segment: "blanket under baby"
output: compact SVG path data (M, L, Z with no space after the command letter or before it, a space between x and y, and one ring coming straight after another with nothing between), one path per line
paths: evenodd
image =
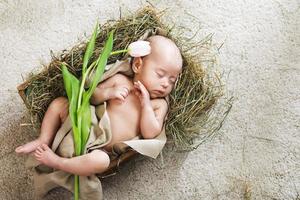
M41 164L35 160L33 156L30 156L26 163L27 168L33 169L34 188L37 199L40 199L48 193L51 189L58 187L62 187L72 192L74 191L74 175L60 170L53 169ZM109 143L112 137L109 117L106 108L106 101L102 104L97 106L91 106L91 114L92 124L87 144L84 152L89 153L95 149L99 149ZM155 139L141 139L137 137L131 140L119 142L143 155L155 158L159 155L166 142L165 127L164 125L161 132ZM68 117L57 132L51 147L53 151L60 156L70 158L74 156L74 146L72 128L69 116ZM99 178L95 175L89 176L79 176L80 184L80 199L98 200L103 199L101 183ZM103 81L118 73L122 73L126 75L131 76L133 72L132 72L130 64L130 59L125 59L127 60L117 62L106 66L106 71L103 75L101 81Z

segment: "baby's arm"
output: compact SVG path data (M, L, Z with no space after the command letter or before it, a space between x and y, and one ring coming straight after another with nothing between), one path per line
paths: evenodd
M128 96L129 90L127 87L121 86L118 83L122 82L124 79L125 78L124 75L120 74L116 74L97 86L90 100L91 104L96 105L101 104L101 103L110 99L116 98L121 100L122 101Z
M154 99L153 101L152 99L153 108L151 104L149 106L148 104L143 106L142 108L140 126L142 135L145 139L149 138L150 139L155 137L161 132L164 121L168 108L167 102L163 99Z
M136 94L139 96L141 103L142 110L141 111L141 116L140 127L143 138L148 139L154 138L161 132L165 117L168 109L168 105L166 101L163 99L154 99L150 101L149 93L142 83L138 82L134 86L140 91Z

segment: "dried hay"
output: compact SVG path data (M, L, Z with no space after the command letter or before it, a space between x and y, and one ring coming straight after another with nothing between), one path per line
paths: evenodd
M111 30L115 30L114 41L114 50L123 49L131 43L139 38L149 29L159 29L163 31L165 35L175 41L181 50L184 60L184 66L183 71L178 80L175 88L170 95L170 108L166 125L166 129L167 135L172 137L177 148L181 150L189 150L197 148L199 144L212 137L221 126L231 107L230 100L225 100L220 109L214 108L218 100L224 93L224 86L221 81L221 76L218 70L217 58L212 43L212 34L198 42L190 38L181 37L180 33L176 31L176 26L171 27L164 25L161 21L162 12L158 12L148 6L132 16L115 21L109 21L105 24L100 26L100 32L96 40L95 53L92 62L96 59L101 51L107 35ZM64 89L62 75L60 67L62 62L67 63L69 70L80 78L83 55L87 44L84 42L75 46L69 50L64 50L59 56L55 56L52 52L52 59L51 64L44 66L43 72L31 74L23 85L19 91L32 116L32 123L38 128L48 106L53 99L59 96L66 96ZM125 55L119 54L120 55L110 57L108 63L114 62L118 59L122 59Z

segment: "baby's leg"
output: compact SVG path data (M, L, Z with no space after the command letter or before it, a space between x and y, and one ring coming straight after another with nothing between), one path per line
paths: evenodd
M108 167L110 163L110 159L107 153L101 150L95 150L90 153L75 157L70 158L66 158L60 157L56 154L55 154L47 145L43 144L37 148L34 154L35 158L42 163L50 167L64 171L73 174L83 176L88 176L93 174L100 173L104 172Z
M46 112L42 122L41 128L41 132L39 138L16 148L16 153L21 153L25 154L33 152L36 148L42 144L45 144L50 145L57 131L63 122L64 122L68 115L68 101L66 98L62 97L58 97L51 102Z

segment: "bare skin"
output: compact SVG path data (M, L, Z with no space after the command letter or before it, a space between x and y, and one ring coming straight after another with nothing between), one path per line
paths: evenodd
M64 98L61 97L54 100L53 101L49 106L46 113L45 114L41 128L41 133L39 137L37 139L18 147L15 149L16 153L21 154L26 154L31 153L36 150L36 148L42 144L46 144L49 145L51 144L54 137L54 134L65 120L67 118L68 112L68 101Z
M174 86L177 77L181 70L182 61L179 50L172 42L160 36L158 37L154 36L149 39L152 50L150 55L143 58L134 58L132 68L135 74L134 78L132 79L120 74L115 75L102 83L98 85L91 99L91 103L95 105L107 101L107 110L111 123L112 137L112 141L103 148L107 151L111 151L113 145L118 142L131 139L137 135L141 134L143 138L155 138L161 131L168 106L166 102L163 98L169 94ZM63 158L55 154L49 147L52 143L55 134L68 115L68 102L66 98L60 97L52 102L48 108L42 123L41 132L39 138L15 149L18 154L25 154L32 153L38 161L48 166L74 174L87 176L96 173L100 173L106 170L110 162L109 157L105 152L99 149L84 155L71 158ZM84 166L80 163L87 163Z
M38 137L38 139L36 139L23 145L16 148L15 151L16 153L23 154L27 154L32 152L36 150L38 146L39 147L42 144L46 143L46 140L45 142L41 141Z
M34 153L35 158L42 163L50 167L57 168L57 163L59 163L59 161L60 157L55 154L46 144L41 144L41 145L37 147Z

